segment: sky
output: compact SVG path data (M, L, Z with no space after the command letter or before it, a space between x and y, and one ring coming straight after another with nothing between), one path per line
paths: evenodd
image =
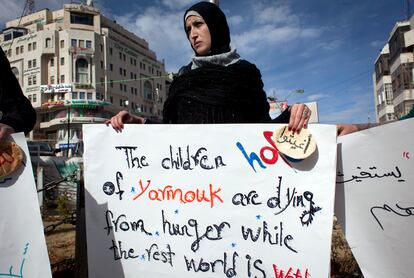
M320 123L352 123L375 122L375 109L372 79L375 60L378 56L396 22L407 18L406 0L220 0L220 7L226 15L229 23L231 35L231 45L243 58L255 64L260 69L266 93L283 101L288 96L288 103L317 101L318 105ZM182 17L185 10L198 1L190 0L101 0L93 2L104 15L116 21L125 28L148 41L150 49L156 52L158 61L164 59L167 72L176 72L180 67L189 63L193 53L184 33ZM0 0L0 27L8 20L20 17L24 6L25 0ZM35 0L36 11L46 7L52 10L61 9L63 4L71 1L53 0ZM303 88L304 94L289 93Z

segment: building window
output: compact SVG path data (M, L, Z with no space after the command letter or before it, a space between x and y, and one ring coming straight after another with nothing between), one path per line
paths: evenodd
M113 88L113 80L110 80L110 87Z
M36 59L33 59L32 64L32 65L34 69L37 65L37 63Z
M54 67L54 58L51 58L50 61L50 67Z
M72 92L72 99L78 99L78 93L76 92Z
M28 95L28 98L31 103L32 101L32 95Z
M89 92L87 94L87 100L92 100L92 94L93 93Z
M90 40L86 40L86 48L88 48L88 49L92 48L92 42Z
M126 70L124 68L123 73L123 75L126 76Z
M30 42L28 45L28 51L31 51L32 49L32 44Z
M123 61L126 61L126 56L127 55L123 54Z
M111 62L110 67L110 71L113 71L113 64Z
M85 41L83 40L79 40L79 47L81 48L85 48Z
M70 23L73 24L77 24L88 25L93 26L93 15L89 14L71 12L70 17Z
M60 43L60 48L64 48L64 40L61 40Z
M60 78L60 83L65 83L65 75L61 75Z
M122 75L122 71L123 73L121 66L119 69L119 74Z
M100 51L103 52L103 46L104 45L100 44Z
M76 61L76 82L79 83L83 84L87 84L89 83L88 76L88 63L85 59L81 58Z
M22 46L24 45L20 46L20 53L23 54L24 50L24 46Z
M31 86L32 84L32 77L30 76L28 76L28 85Z
M60 65L63 66L65 63L64 57L61 57L60 61Z
M122 59L122 54L123 53L119 52L119 59Z
M33 85L36 85L37 83L37 76L35 75L33 75L32 82L33 80Z
M16 47L15 51L17 56L18 54L19 56L20 50L20 48L18 47Z
M33 42L32 47L33 45L32 49L35 50L36 50L37 44L36 42Z
M47 48L51 48L52 46L52 42L51 38L46 38L45 43L45 47Z
M85 99L85 92L79 92L79 99Z
M120 83L119 86L120 84L120 91L124 90L123 89L123 84Z
M105 67L104 66L104 62L102 61L100 61L101 68Z
M32 60L28 60L28 64L27 68L29 69L32 68Z
M149 81L145 81L144 86L144 98L150 100L154 99L152 97L152 86L150 82Z
M110 103L113 103L113 98L114 97L110 96Z
M73 47L77 47L77 40L75 39L71 39L71 46Z
M55 84L55 77L54 76L50 76L50 84Z
M33 102L36 103L37 101L37 95L35 94L33 94Z
M113 55L113 50L110 46L109 51L110 55Z

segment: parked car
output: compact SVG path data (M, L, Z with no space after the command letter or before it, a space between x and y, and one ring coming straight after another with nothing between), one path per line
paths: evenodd
M56 150L50 146L51 145L47 142L41 141L28 141L28 145L29 153L31 156L54 156L56 152Z

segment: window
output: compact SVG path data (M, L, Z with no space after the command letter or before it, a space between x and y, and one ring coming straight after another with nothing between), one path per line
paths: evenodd
M37 65L37 63L36 59L33 59L32 64L32 65L34 69Z
M76 82L79 83L83 84L87 84L89 83L88 74L88 63L85 59L81 58L76 61Z
M54 58L51 58L50 61L50 67L54 67Z
M123 73L121 66L119 69L119 74L122 75L122 71Z
M72 99L78 99L78 93L76 92L72 92Z
M33 45L33 50L36 50L37 44L36 42L33 42L32 47Z
M34 103L37 102L37 95L35 94L33 94L33 101Z
M54 76L50 76L50 84L55 84L55 77Z
M111 62L110 67L110 71L113 71L113 64Z
M100 65L102 69L104 66L104 62L102 61L100 61Z
M28 76L28 85L31 86L32 84L32 77L30 76Z
M71 46L73 47L77 47L77 40L76 39L72 39L71 42Z
M126 70L124 68L123 73L123 75L126 76Z
M28 64L27 68L29 69L32 68L32 60L28 60Z
M113 50L110 46L109 51L110 55L113 55Z
M32 95L28 95L28 98L31 103L32 101Z
M32 44L30 42L28 45L28 51L31 51L32 47Z
M92 100L92 93L90 92L87 93L87 98L88 100Z
M86 40L86 48L88 48L88 49L92 48L92 42L90 40Z
M24 50L23 44L21 47L20 45L20 53L23 54Z
M123 54L123 60L126 61L126 56L127 55Z
M100 44L100 51L103 52L103 46L104 45Z
M120 91L124 90L123 89L123 84L120 83L119 86L120 84Z
M122 59L122 54L123 53L119 52L119 59Z
M79 92L79 99L85 99L85 92Z
M60 43L60 48L64 48L64 40L61 40Z
M18 47L16 47L15 52L16 50L16 55L19 55L20 52L20 48Z
M110 87L113 88L113 80L110 80Z
M123 100L121 98L119 101L119 105L122 106L123 106Z
M77 24L88 25L93 26L93 15L89 14L71 12L70 17L70 23L73 24Z
M150 82L149 81L145 81L144 86L144 98L150 100L154 99L152 97L152 86Z
M85 48L85 41L83 40L79 40L79 47L81 48Z
M60 75L60 83L65 83L65 75Z
M33 81L33 85L36 85L37 83L37 76L35 75L34 74L32 79Z
M113 98L114 97L110 96L110 103L113 103Z
M60 61L60 65L62 65L62 67L65 63L64 57L61 57Z
M45 43L45 47L47 48L51 48L52 47L52 43L51 38L46 38Z

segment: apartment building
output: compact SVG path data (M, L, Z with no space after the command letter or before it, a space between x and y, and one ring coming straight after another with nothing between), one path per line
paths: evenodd
M375 71L373 75L373 80L374 96L376 107L376 114L377 122L383 123L398 119L407 114L412 108L414 104L414 87L413 82L414 54L414 15L409 21L397 22L391 32L388 42L384 47L375 62Z
M119 111L125 109L133 113L161 121L163 104L166 98L166 75L164 62L158 60L155 53L150 49L147 42L101 14L99 10L90 5L80 4L65 4L62 10L52 11L46 9L8 22L0 37L0 45L9 59L12 69L20 84L26 97L30 100L37 112L38 120L35 129L30 135L31 139L52 141L61 149L75 148L82 139L82 123L101 123Z

